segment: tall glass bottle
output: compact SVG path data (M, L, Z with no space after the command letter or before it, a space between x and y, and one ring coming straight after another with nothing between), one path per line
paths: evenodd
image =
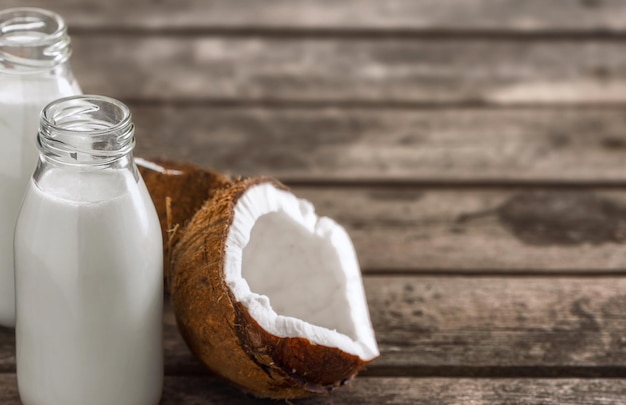
M37 149L35 144L40 111L48 103L58 98L71 95L80 94L80 89L73 77L69 65L71 50L65 23L57 14L48 11L34 8L17 8L0 11L0 144L0 238L0 325L13 327L15 323L14 267L13 262L13 233L20 204L29 179L37 162Z
M100 96L75 96L51 102L42 112L38 143L40 159L26 192L15 230L15 254L17 309L16 335L18 387L23 404L64 405L158 404L161 392L163 368L162 361L162 241L159 221L149 194L133 160L134 128L128 108L116 100Z

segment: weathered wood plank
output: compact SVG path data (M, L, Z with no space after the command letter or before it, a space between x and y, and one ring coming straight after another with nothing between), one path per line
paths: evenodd
M622 312L626 301L626 278L591 279L489 278L402 278L368 277L365 282L371 314L383 355L373 366L431 366L435 365L446 366L470 365L477 366L626 366L626 346L622 343L626 332L626 315Z
M15 371L16 358L15 357L15 343L14 330L8 328L0 327L0 373L11 372Z
M499 105L533 103L626 103L626 42L566 41L405 40L384 38L374 41L367 39L220 38L202 37L130 37L111 35L75 37L74 67L78 78L87 92L111 95L122 99L178 101L313 103L362 103L431 104L462 103Z
M610 277L598 278L464 277L398 277L366 276L365 285L371 315L382 354L366 373L373 375L444 375L448 374L477 375L497 373L500 368L509 376L532 374L533 367L543 374L542 368L549 367L571 368L571 376L581 373L600 377L616 372L623 377L626 372L626 315L623 310L626 303L626 278ZM171 308L167 307L165 318L165 344L166 374L171 375L188 375L207 372L190 353L177 331ZM2 372L14 371L12 334L3 332L0 336Z
M421 379L399 378L359 378L349 387L343 388L327 396L299 401L296 403L305 405L320 404L390 404L430 405L435 404L466 404L479 405L497 404L520 405L538 404L547 405L614 405L623 402L626 391L626 381L593 379L589 380L563 379L556 380L520 379L482 380L478 379ZM242 394L214 379L197 378L167 378L162 405L176 405L181 404L198 405L215 403L226 404L276 404L276 401L261 401Z
M308 109L229 108L190 106L143 106L131 105L137 129L137 153L144 156L162 156L190 162L239 175L271 174L285 181L330 180L351 181L356 180L454 182L522 181L527 182L625 182L623 150L626 146L626 115L622 109L580 108L474 109L414 110L334 108Z
M451 371L464 373L463 368L505 368L509 374L526 373L521 368L555 366L580 367L619 367L626 371L626 316L623 309L626 304L626 278L492 278L374 277L365 277L365 287L372 319L382 354L370 367L368 373L385 374L392 370L394 374L403 373L427 374L431 372L446 374L445 368L456 367L462 369ZM191 356L178 334L168 334L168 359L175 358L177 366L170 369L170 373L195 373L204 371Z
M371 378L363 377L356 380L351 386L343 388L328 396L298 401L299 404L399 404L430 405L435 403L444 404L461 404L484 405L498 403L517 405L541 404L546 405L611 405L620 404L626 394L626 381L611 379L562 379L552 380L530 379L501 379L495 380L473 379L451 379ZM166 377L161 405L170 405L237 404L235 405L276 404L276 401L259 400L243 394L213 377ZM20 405L17 389L17 383L14 375L0 375L0 402L4 405Z
M295 187L294 193L313 202L319 214L333 218L346 227L353 239L360 262L365 272L403 271L425 273L450 272L484 273L507 272L621 273L626 274L626 192L601 190L548 191L481 189L428 189L412 188L402 189L368 188L321 189L308 187Z
M0 374L0 403L7 405L22 405L19 399L16 376L13 374Z
M446 271L478 273L489 272L625 272L626 266L626 193L622 191L591 190L553 191L469 189L464 190L407 188L403 189L372 188L322 189L307 187L295 187L294 193L313 202L319 214L331 217L346 227L353 239L364 272L394 270L428 272Z
M346 227L352 237L362 265L366 270L443 270L479 272L508 271L622 271L626 269L626 194L622 191L590 190L524 190L379 188L325 189L299 187L294 189L296 194L313 202L320 214L330 216Z
M205 1L201 0L161 1L139 0L130 4L121 0L106 1L57 0L52 4L44 0L33 0L28 5L51 8L64 15L72 27L79 29L131 29L154 30L177 29L251 29L328 30L415 31L496 31L513 32L554 31L595 32L599 31L622 32L626 27L626 6L619 0L588 1L562 0L553 1L529 0L522 2L511 0L444 0L434 1L388 0L384 2L373 0L285 0L268 2L261 0L242 0L235 2L224 0ZM3 0L3 7L22 6L22 0Z

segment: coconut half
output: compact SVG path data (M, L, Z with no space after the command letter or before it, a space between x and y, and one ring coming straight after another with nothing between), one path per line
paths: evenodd
M159 218L163 237L165 264L164 274L166 279L169 271L169 260L171 248L177 243L182 228L202 206L206 200L211 198L216 190L231 183L229 178L215 171L207 170L191 164L175 162L167 159L145 159L137 157L135 162L149 192Z
M180 331L193 353L211 369L252 394L262 397L281 399L295 398L328 392L350 381L356 374L379 354L367 307L360 271L353 246L345 230L331 219L317 216L309 202L297 198L278 182L267 178L255 178L236 182L216 191L212 197L194 216L184 229L173 251L170 284L171 297Z

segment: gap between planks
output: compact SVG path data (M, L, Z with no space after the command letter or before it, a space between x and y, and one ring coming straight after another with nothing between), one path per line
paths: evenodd
M487 110L499 111L518 110L522 111L543 110L548 109L556 111L578 110L583 112L591 108L609 111L623 111L626 107L626 101L595 101L591 102L579 101L566 103L545 101L530 102L520 101L512 101L505 104L493 103L478 98L461 100L436 101L420 100L416 101L385 99L380 100L370 99L313 99L309 100L282 98L278 99L266 98L235 98L215 97L195 98L191 97L161 98L157 96L147 98L130 95L123 98L125 103L132 107L153 108L178 108L182 109L198 107L223 109L242 110L254 108L273 110L309 110L340 109L350 112L356 110L383 110L411 112L457 110L468 112L474 111L479 112Z
M589 367L567 366L442 366L415 366L411 367L403 366L399 367L381 366L364 370L360 375L366 377L382 378L395 377L430 378L470 378L493 379L520 378L534 378L567 379L571 378L584 379L604 378L609 379L626 379L626 366L593 366Z
M417 378L421 379L436 378L454 379L461 378L484 379L507 379L511 378L530 379L569 379L573 378L580 379L626 379L626 367L594 366L585 367L573 366L537 366L515 367L467 366L415 366L411 367L403 366L383 366L381 367L371 367L360 372L358 378ZM196 370L186 370L181 372L176 370L166 370L164 376L169 377L197 377L216 378L213 374L199 365ZM0 376L11 376L16 374L15 369L0 369Z
M384 179L338 178L300 178L293 176L282 182L289 187L305 187L325 189L358 189L367 188L422 191L435 190L441 191L454 190L520 190L531 189L535 191L568 191L606 189L623 190L626 186L626 180L605 180L601 179L577 180L534 179L530 180L518 179L509 179L497 180L476 178L460 179L410 179L394 178Z
M511 269L507 270L503 269L435 269L416 268L398 269L362 268L363 277L422 277L426 278L435 277L453 278L451 277L468 278L490 278L494 277L509 278L610 278L626 277L626 271L622 269L602 270L596 270L592 269L586 270L560 269L556 268L547 270L528 268L530 269Z
M269 28L252 26L228 28L224 27L203 28L199 27L164 27L156 29L147 27L83 27L70 27L70 34L74 37L84 37L106 35L111 36L141 38L152 37L191 38L204 37L227 38L259 38L278 39L286 41L292 40L311 39L366 40L372 41L381 40L445 40L460 41L467 40L502 41L540 41L544 42L577 41L606 41L619 42L626 41L626 31L612 31L608 29L597 29L585 32L569 30L552 31L548 30L520 31L514 32L510 31L479 29L473 30L453 29L447 30L439 29L373 29L331 28L321 29L278 27Z
M426 365L420 366L378 366L374 365L360 372L359 377L376 378L396 378L400 377L413 378L447 378L451 379L460 378L488 379L524 378L569 379L569 378L586 379L602 378L607 379L626 379L626 366L464 366L430 366ZM198 365L198 369L184 370L166 370L166 376L179 377L194 377L201 376L214 377L211 372ZM0 374L11 374L11 372L0 372Z

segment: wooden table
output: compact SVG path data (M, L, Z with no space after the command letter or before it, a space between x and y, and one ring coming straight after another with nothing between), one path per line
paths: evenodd
M350 386L328 396L303 402L314 404L626 404L626 111L626 2L615 0L387 0L292 0L286 1L230 0L38 1L28 3L52 8L66 16L74 41L73 69L86 92L116 96L131 105L137 127L137 154L186 160L234 174L271 174L288 183L295 193L314 202L319 212L344 223L354 240L363 269L365 286L382 356ZM171 310L165 312L166 381L163 404L259 403L211 376L192 358L177 333ZM13 331L0 331L0 404L17 404ZM22 0L2 0L2 6L22 5Z

